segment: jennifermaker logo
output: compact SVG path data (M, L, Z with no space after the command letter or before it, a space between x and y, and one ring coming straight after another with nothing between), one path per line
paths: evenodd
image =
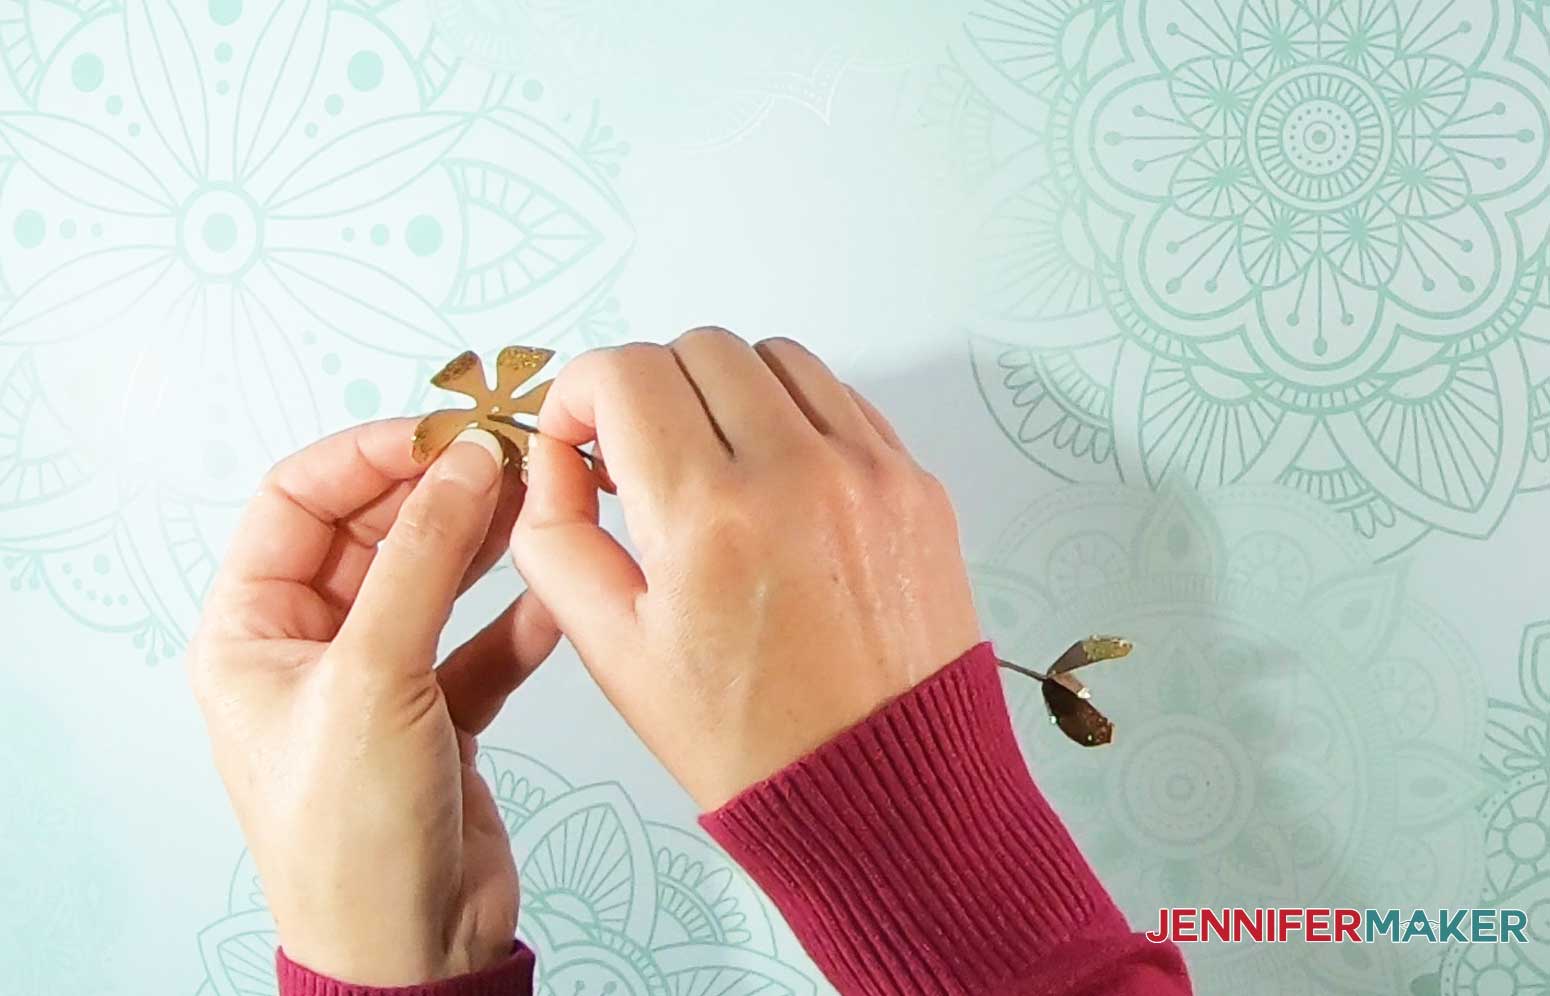
M1399 942L1525 942L1526 913L1518 909L1360 910L1345 908L1284 908L1256 909L1160 908L1157 929L1145 933L1148 941L1199 942L1216 941L1278 943L1301 940L1313 943L1369 943L1381 939Z

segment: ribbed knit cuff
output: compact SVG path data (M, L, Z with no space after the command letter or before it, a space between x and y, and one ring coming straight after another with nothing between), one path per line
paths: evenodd
M373 987L351 984L316 973L290 960L279 948L275 953L280 996L533 996L532 979L535 961L533 953L519 942L514 942L512 954L502 962L477 972L435 982L399 987Z
M1126 930L1123 919L1033 782L1014 738L992 647L985 642L866 720L700 820L702 825L770 896L816 963L843 994L954 994L994 992L1027 973L1031 960L1084 928L1100 924Z

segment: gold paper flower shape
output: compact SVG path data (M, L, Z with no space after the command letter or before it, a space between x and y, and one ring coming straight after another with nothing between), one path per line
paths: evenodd
M413 438L413 456L420 463L428 463L443 451L464 429L477 428L490 431L503 441L509 457L514 450L519 461L525 462L531 435L537 431L536 426L517 421L517 415L537 416L552 381L545 381L517 396L516 392L554 356L553 350L509 345L501 350L496 359L496 386L492 389L488 386L482 362L476 353L467 350L450 361L430 380L433 385L472 398L474 406L468 409L440 409L427 415L417 424Z

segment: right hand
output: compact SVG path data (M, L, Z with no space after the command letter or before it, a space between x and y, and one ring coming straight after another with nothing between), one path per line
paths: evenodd
M767 340L753 347L721 329L696 329L667 346L637 344L585 353L563 369L547 396L529 458L529 491L511 540L515 561L529 586L555 618L608 698L700 806L711 810L814 749L934 673L980 640L951 505L941 485L914 462L883 417L804 348L788 340ZM596 480L572 446L595 440L605 454L639 562L598 525Z

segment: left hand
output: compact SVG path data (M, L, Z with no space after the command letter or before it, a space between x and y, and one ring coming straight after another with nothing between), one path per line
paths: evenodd
M478 970L506 958L512 950L518 906L517 878L506 830L487 786L473 768L474 736L490 722L507 696L552 650L559 635L538 601L524 595L436 669L437 641L457 596L488 569L505 549L523 488L513 467L503 471L489 446L461 437L427 470L412 462L410 420L372 423L325 439L276 465L247 509L210 595L189 659L194 689L204 711L216 760L254 858L287 956L316 972L369 987L417 984Z

